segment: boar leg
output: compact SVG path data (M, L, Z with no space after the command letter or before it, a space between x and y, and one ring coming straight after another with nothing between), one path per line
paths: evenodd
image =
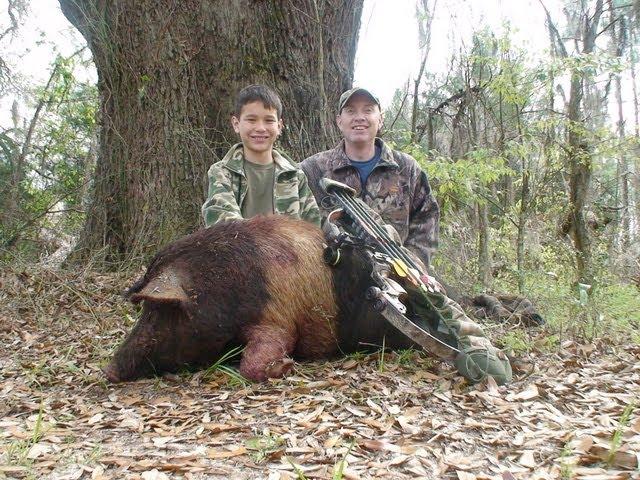
M293 362L289 357L295 347L296 339L296 334L278 325L266 325L262 324L253 328L247 336L247 342L240 365L240 372L244 377L254 381L264 381L268 378L276 378L284 376L293 366Z

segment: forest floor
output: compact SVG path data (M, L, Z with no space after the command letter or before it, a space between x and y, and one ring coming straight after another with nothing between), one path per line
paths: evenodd
M0 279L0 478L89 479L162 479L166 478L283 479L429 478L438 479L640 479L640 347L603 341L583 345L567 339L554 351L528 353L517 365L514 382L502 388L490 382L470 387L450 369L417 352L355 355L330 362L296 365L295 373L282 380L246 386L221 372L187 374L114 385L106 384L99 370L135 319L135 312L120 295L132 276L43 270L5 272Z

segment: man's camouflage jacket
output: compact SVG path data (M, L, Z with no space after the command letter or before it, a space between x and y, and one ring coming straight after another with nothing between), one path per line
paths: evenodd
M312 191L315 196L323 218L325 218L335 206L319 185L319 180L324 177L344 183L354 189L362 200L381 216L384 221L396 229L404 245L416 254L427 266L438 242L439 207L432 193L426 173L422 170L413 157L390 148L379 138L374 141L381 149L381 158L362 187L357 169L352 166L344 150L344 140L333 149L316 154L304 160L301 166L308 179Z

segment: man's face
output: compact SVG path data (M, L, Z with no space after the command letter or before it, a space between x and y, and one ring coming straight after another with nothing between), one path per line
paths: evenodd
M383 118L379 107L375 101L365 94L358 93L353 95L337 117L337 124L344 138L347 143L356 144L373 143L377 133L382 125Z
M271 108L266 108L263 103L259 101L255 101L247 104L242 107L239 117L232 116L232 125L235 132L239 134L245 150L256 153L262 153L271 150L282 128L282 120L278 119L277 109Z

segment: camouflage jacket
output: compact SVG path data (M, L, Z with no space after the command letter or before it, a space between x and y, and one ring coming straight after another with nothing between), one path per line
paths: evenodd
M248 189L243 167L244 158L242 144L235 144L221 161L212 165L208 172L209 183L207 200L202 207L202 213L207 227L224 220L242 218L241 207ZM313 195L309 187L307 179L301 170L277 151L273 150L273 156L275 164L275 174L274 197L275 214L281 214L305 220L316 225L320 225L320 214Z
M313 155L302 162L301 166L307 177L312 191L315 196L323 218L334 208L330 199L319 185L319 180L324 177L342 182L353 188L361 199L382 217L384 221L396 229L404 245L416 254L428 266L438 243L439 207L432 194L427 175L410 155L390 149L381 139L376 139L376 143L381 149L381 158L368 178L363 190L357 169L351 165L344 149L344 140L333 149Z

